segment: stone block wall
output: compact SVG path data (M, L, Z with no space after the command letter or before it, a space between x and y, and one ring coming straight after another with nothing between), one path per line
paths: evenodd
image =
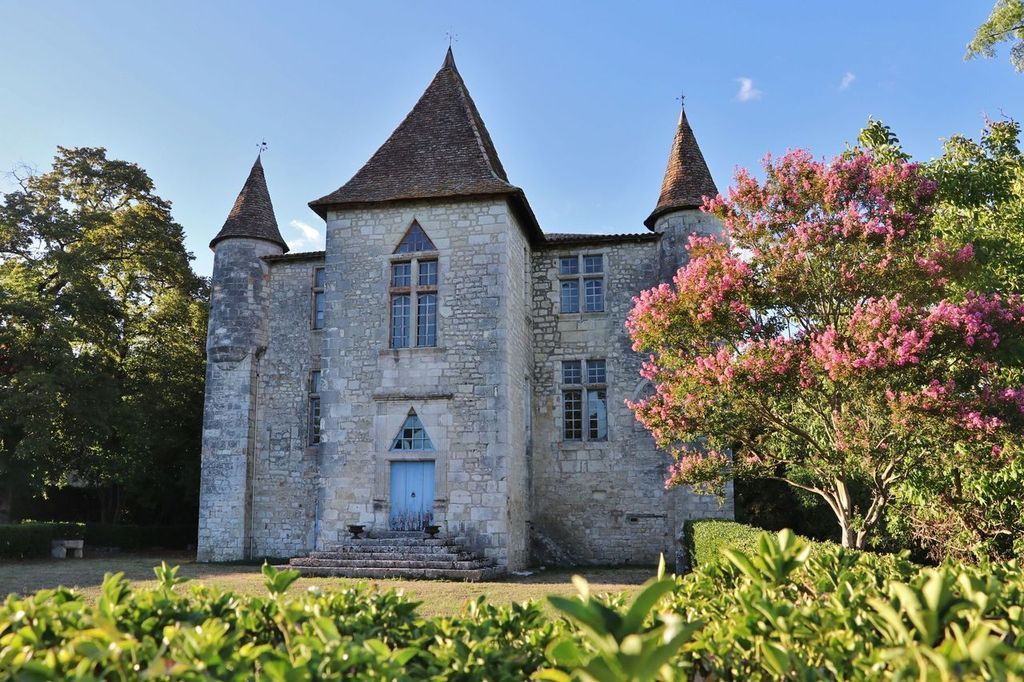
M307 257L290 256L270 262L268 344L259 369L259 402L254 429L256 436L252 509L252 556L297 556L313 549L318 475L318 446L311 442L311 423L309 417L309 380L311 371L319 368L321 330L312 330L312 288L314 268L324 265L323 255Z
M281 247L268 241L244 238L231 238L220 242L215 250L207 344L208 356L202 442L200 506L197 557L200 561L224 561L244 558L250 542L250 516L251 470L254 445L253 419L255 414L256 375L267 344L267 319L269 267L262 257L281 253Z
M509 365L511 253L521 254L522 242L504 199L433 203L426 202L334 211L327 216L326 323L321 346L323 421L321 452L320 545L336 544L343 536L346 524L357 523L382 529L387 522L390 462L405 458L436 459L434 519L451 533L463 535L476 547L505 565L511 556L525 557L525 549L509 546L526 540L509 534L509 480L513 452L525 451L521 432L511 433L509 376L526 373ZM389 349L389 276L392 254L414 219L438 248L438 346L433 348ZM409 408L416 410L433 442L434 453L391 453L388 448Z
M633 352L624 324L635 294L661 281L660 240L584 245L551 245L533 254L532 311L534 373L534 401L532 467L534 560L596 564L653 563L662 552L670 562L676 551L678 530L685 519L710 516L732 517L731 495L723 505L717 499L697 496L687 489L665 490L663 483L670 457L656 448L652 439L624 403L641 397L652 388L640 376L641 357ZM606 359L607 376L608 439L602 442L572 442L563 439L561 364L562 360ZM604 255L606 296L605 313L559 313L558 257L584 254Z

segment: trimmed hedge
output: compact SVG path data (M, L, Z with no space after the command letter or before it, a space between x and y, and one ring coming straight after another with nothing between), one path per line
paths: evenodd
M761 529L735 522L708 519L688 521L686 537L693 569L718 562L722 557L721 550L728 547L749 554L756 552L758 548L758 538L765 532Z
M174 549L183 549L196 541L196 528L192 526L142 526L84 523L27 521L19 524L0 524L0 559L20 559L43 558L50 556L51 542L56 539L84 539L87 552L89 547L114 547L124 550L137 550L153 548Z
M173 549L183 549L196 543L197 535L197 527L193 525L185 526L151 526L102 524L86 523L84 537L87 547L114 547L124 550L137 550L154 548Z
M687 521L686 540L693 569L704 568L727 560L721 551L727 548L740 551L749 555L756 554L761 546L762 537L774 538L777 534L759 528L735 522L712 519ZM909 553L905 551L897 554L852 550L843 550L852 555L864 555L873 565L886 567L887 571L903 565L916 565L909 561ZM810 547L809 554L811 558L836 550L842 549L839 544L828 541L818 541L794 534L794 538Z
M51 541L55 539L85 539L85 524L61 522L29 522L18 524L0 524L0 558L9 559L18 559L41 558L50 556Z

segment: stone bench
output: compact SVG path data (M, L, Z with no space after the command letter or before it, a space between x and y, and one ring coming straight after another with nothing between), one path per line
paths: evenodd
M51 540L51 553L53 558L63 559L68 557L81 559L84 555L84 540Z

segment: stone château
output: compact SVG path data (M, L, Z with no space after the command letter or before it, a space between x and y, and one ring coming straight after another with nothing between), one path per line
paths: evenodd
M344 543L350 523L375 531L416 530L432 524L499 566L515 570L533 563L647 563L676 555L680 527L689 517L732 517L732 501L695 495L690 489L663 489L669 456L660 451L624 403L653 389L639 375L640 363L623 326L635 294L670 279L684 261L687 234L720 232L715 219L699 211L703 196L718 193L685 114L681 112L657 206L644 222L648 232L621 234L544 233L522 189L512 185L449 50L441 68L406 118L354 177L335 191L309 203L326 224L326 250L290 254L277 225L261 161L258 157L223 227L210 244L215 253L209 323L198 557L203 562L298 555Z

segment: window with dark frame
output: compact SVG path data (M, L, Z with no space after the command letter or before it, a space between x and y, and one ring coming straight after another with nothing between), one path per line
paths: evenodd
M409 257L390 262L390 307L389 344L390 348L432 347L437 345L437 331L438 287L439 275L436 248L419 224L415 220L393 254Z
M311 324L313 329L322 329L324 325L325 307L325 267L315 267L313 273L312 296L312 315Z
M602 359L588 359L586 360L566 360L561 362L561 374L563 409L563 441L606 441L608 436L607 411L607 380L606 361Z
M559 257L558 270L560 297L560 313L596 313L605 311L605 271L603 254L584 254Z
M315 445L320 442L321 430L321 409L320 390L321 370L312 370L309 375L308 398L308 413L309 417L308 436L308 441L309 445Z

